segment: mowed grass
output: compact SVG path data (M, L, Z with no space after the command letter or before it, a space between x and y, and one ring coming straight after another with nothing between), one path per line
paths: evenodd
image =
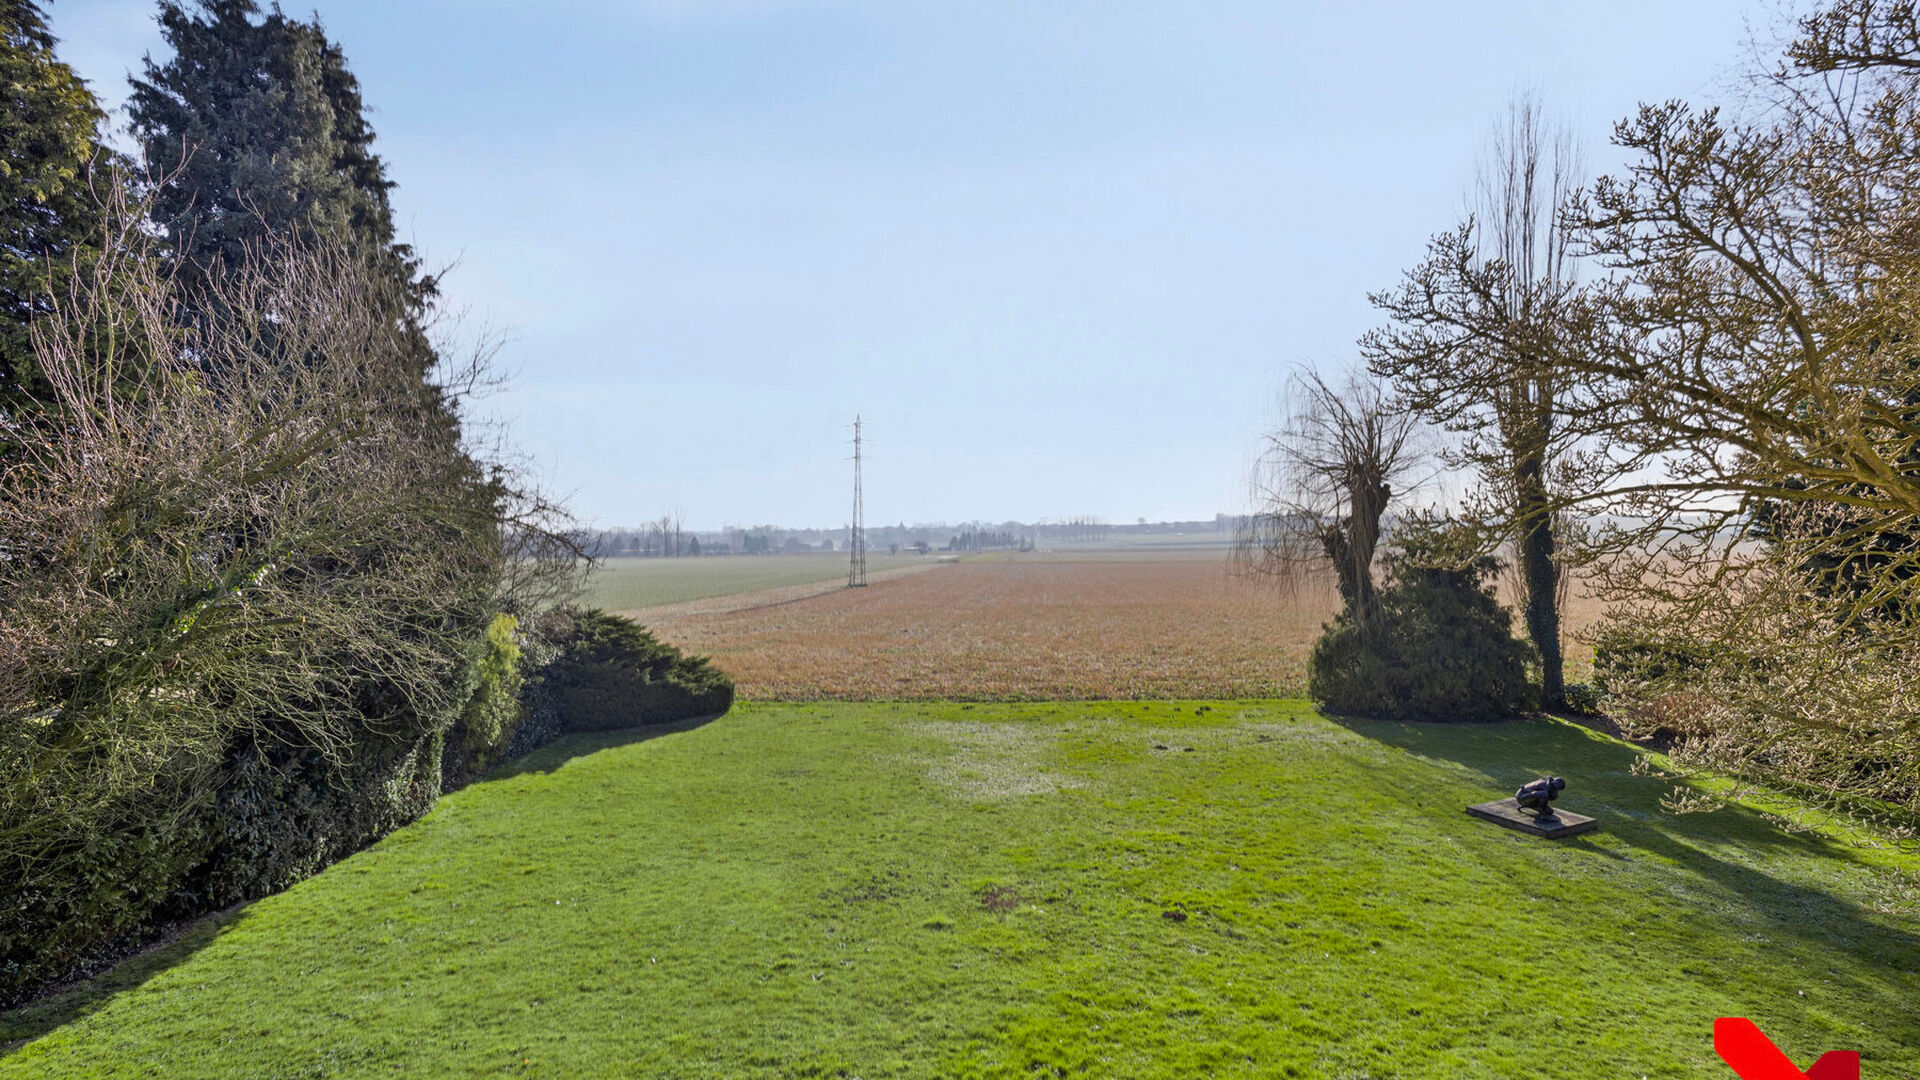
M1290 703L1059 703L1023 705L748 705L700 729L648 739L574 738L447 799L425 820L310 880L121 969L94 988L10 1017L3 1038L46 1032L0 1062L0 1077L1200 1077L1725 1077L1709 1046L1714 1016L1751 1016L1802 1064L1833 1048L1861 1050L1868 1079L1920 1075L1920 946L1913 918L1882 907L1897 890L1902 857L1832 832L1786 833L1746 808L1676 818L1659 810L1663 781L1629 774L1639 750L1554 720L1481 728L1332 722ZM1572 778L1565 804L1606 822L1598 835L1552 843L1497 829L1462 812L1548 770Z
M846 580L849 555L842 552L812 554L653 558L621 557L606 560L597 565L586 583L585 603L611 611L624 611L803 585ZM891 556L882 554L868 556L869 574L932 562L932 556Z

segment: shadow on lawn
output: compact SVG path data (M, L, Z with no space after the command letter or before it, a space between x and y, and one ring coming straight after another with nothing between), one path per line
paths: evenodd
M149 979L188 959L243 919L251 904L241 904L178 924L159 939L94 976L58 986L14 1010L0 1014L0 1060L11 1056L29 1042L99 1010L122 992L137 989Z
M717 713L686 720L625 730L569 734L501 766L472 786L477 786L530 773L549 774L557 771L573 759L616 747L648 741L663 736L691 731L719 719L725 713Z
M185 961L244 919L252 904L243 904L180 923L159 938L94 976L59 986L14 1010L0 1013L0 1060L10 1056L31 1041L97 1011L123 992L137 989L153 977ZM715 714L679 722L625 731L568 735L496 769L473 787L529 773L553 774L571 760L604 750L697 729L725 714Z
M1542 720L1493 725L1394 723L1330 717L1357 735L1425 757L1458 763L1491 779L1483 795L1462 791L1462 804L1504 797L1525 782L1550 773L1568 778L1565 808L1599 817L1602 832L1563 841L1532 841L1622 862L1634 857L1596 836L1612 837L1624 846L1695 873L1786 936L1811 946L1843 952L1870 968L1910 970L1920 965L1920 936L1891 920L1877 917L1865 906L1803 881L1792 881L1722 855L1738 851L1764 859L1832 860L1851 864L1880 875L1893 872L1863 857L1857 848L1821 832L1790 832L1751 807L1735 804L1707 813L1675 815L1660 806L1674 781L1631 774L1639 749L1568 723Z

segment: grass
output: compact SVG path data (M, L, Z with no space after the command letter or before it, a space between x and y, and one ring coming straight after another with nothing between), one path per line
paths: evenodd
M842 552L813 554L667 558L613 558L598 565L587 583L585 603L612 611L625 611L846 579L849 555ZM932 557L868 555L870 574L933 561Z
M1593 1077L1725 1077L1708 1044L1714 1016L1749 1015L1804 1064L1830 1048L1862 1050L1868 1079L1920 1073L1920 943L1912 916L1884 912L1901 858L1835 831L1786 834L1749 809L1674 818L1657 808L1664 783L1628 772L1638 750L1556 721L1476 728L1332 722L1292 703L917 704L748 705L701 729L653 738L573 738L446 799L428 818L298 886L216 921L76 992L7 1018L0 1039L41 1035L0 1062L0 1077L996 1077L1504 1077L1564 1072ZM1496 829L1461 812L1549 769L1572 778L1566 806L1601 817L1604 832L1555 844Z

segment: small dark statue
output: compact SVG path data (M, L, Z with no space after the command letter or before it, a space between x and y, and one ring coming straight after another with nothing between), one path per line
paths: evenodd
M1550 804L1566 786L1565 779L1555 776L1530 781L1517 790L1515 797L1519 808L1533 810L1537 822L1545 826L1559 822Z

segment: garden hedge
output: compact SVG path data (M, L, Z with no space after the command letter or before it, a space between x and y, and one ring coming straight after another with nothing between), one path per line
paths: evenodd
M702 657L688 657L674 646L661 642L633 621L594 608L572 613L569 625L559 639L559 656L539 676L566 732L589 732L634 729L724 713L732 705L734 690L731 680Z

